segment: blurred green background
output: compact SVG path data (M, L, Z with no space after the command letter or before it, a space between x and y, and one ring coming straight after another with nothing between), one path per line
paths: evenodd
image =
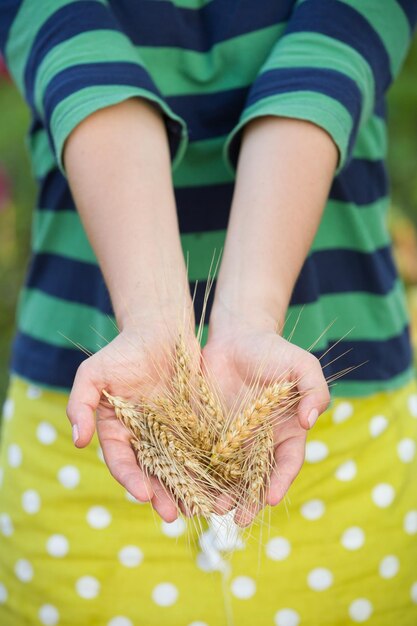
M30 117L27 106L8 77L4 67L0 67L0 299L0 403L3 399L7 383L7 373L11 342L14 330L14 317L19 288L23 280L29 256L31 212L36 198L36 187L31 175L30 164L24 140ZM412 318L414 344L417 348L417 122L417 41L415 40L401 74L389 95L389 130L390 136L389 163L392 185L392 199L391 224L399 267L406 283Z

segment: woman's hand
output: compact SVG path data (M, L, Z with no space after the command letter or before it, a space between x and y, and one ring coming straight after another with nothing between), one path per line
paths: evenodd
M269 487L266 497L266 504L274 506L281 501L299 472L303 463L307 430L313 426L319 414L327 408L329 401L329 391L319 362L313 355L290 343L273 331L262 326L256 327L236 320L232 325L224 324L211 332L206 346L203 351L204 363L216 382L227 406L231 407L238 397L242 398L251 388L251 381L259 380L259 387L278 380L296 381L299 394L301 398L293 414L274 426L274 465L271 473ZM260 508L245 508L241 504L236 513L236 522L243 526L250 524Z
M89 444L96 428L106 463L113 477L135 497L142 502L150 501L153 507L165 521L173 521L177 516L177 506L166 490L156 478L148 476L139 466L130 443L131 434L115 415L114 410L102 395L103 388L112 395L136 400L140 397L151 397L163 387L170 373L169 355L175 341L175 334L164 324L153 324L151 333L128 326L111 342L98 352L84 361L78 369L68 403L67 413L73 428L74 442L79 449ZM191 349L198 349L196 342Z

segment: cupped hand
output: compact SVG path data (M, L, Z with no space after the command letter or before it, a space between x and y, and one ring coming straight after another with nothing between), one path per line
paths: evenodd
M217 383L219 391L228 408L233 407L237 398L245 397L251 391L253 383L256 379L258 389L277 380L295 381L300 398L296 407L286 419L278 421L274 426L274 463L264 504L275 506L282 500L301 469L304 459L307 430L313 426L319 415L327 408L330 399L328 387L319 362L312 354L290 343L274 332L234 324L233 328L219 329L209 335L207 344L203 350L203 359L208 372ZM245 526L251 523L261 507L249 507L243 502L237 504L235 520L239 525Z
M159 327L154 324L151 332L138 331L134 328L124 329L113 341L83 362L77 371L67 406L67 414L73 428L73 438L75 446L82 449L89 444L96 428L105 461L113 477L129 492L141 502L149 501L160 516L167 522L175 520L178 514L176 503L156 477L150 476L139 467L130 443L131 436L126 428L116 417L113 409L102 395L103 388L111 395L120 396L126 400L153 396L164 385L169 375L169 347L174 345L175 337L163 324Z

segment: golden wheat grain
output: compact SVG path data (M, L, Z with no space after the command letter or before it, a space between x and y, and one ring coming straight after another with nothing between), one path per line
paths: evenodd
M260 395L233 420L227 430L213 447L211 462L211 466L220 466L240 452L245 443L250 439L256 429L263 426L267 417L271 416L277 409L285 405L285 401L289 399L291 390L295 387L294 383L285 382L283 383L278 382L264 388Z

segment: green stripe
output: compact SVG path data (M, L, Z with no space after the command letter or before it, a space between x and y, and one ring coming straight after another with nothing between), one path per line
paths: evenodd
M416 372L412 366L411 368L399 375L388 380L376 381L344 381L342 378L330 386L332 398L367 397L379 393L385 393L391 391L399 390L413 380L415 380Z
M360 129L353 150L353 157L374 160L384 160L387 155L387 134L385 122L384 120L376 116L372 116Z
M105 315L94 308L86 305L62 300L35 289L24 288L21 294L19 306L19 330L34 338L52 345L65 348L77 348L76 344L91 352L95 352L102 346L113 339L118 333L116 329L114 317ZM203 326L202 345L206 343L208 331L208 326ZM33 325L33 319L37 320L36 328Z
M139 47L140 55L160 90L166 96L173 96L198 93L202 94L247 86L253 82L266 58L276 41L282 34L285 27L284 22L250 33L238 36L223 42L214 45L210 52L200 52L183 49L167 47Z
M219 138L189 143L187 150L181 163L174 173L173 178L175 187L193 187L195 186L228 183L234 181L234 176L226 166L221 157L222 149L225 141L225 137L217 137Z
M363 99L362 119L366 119L372 114L374 98L374 78L371 68L365 59L351 47L335 39L319 33L302 32L287 35L280 40L271 53L262 71L278 68L286 68L301 67L327 69L338 71L354 81L361 90Z
M97 263L96 258L85 233L77 212L70 210L51 211L47 210L39 210L35 212L33 235L33 249L35 253L46 253L55 254L79 261L91 263ZM189 260L189 276L192 281L206 279L213 259L213 254L217 258L224 246L225 230L198 233L183 234L181 238L184 254Z
M34 41L41 27L53 14L63 7L72 4L75 0L53 0L37 2L32 0L23 0L16 16L11 26L5 50L6 59L14 79L22 93L24 93L24 73L27 60ZM105 0L95 0L103 5L107 4Z
M51 170L56 166L56 161L50 146L47 133L43 128L32 135L26 135L26 143L31 153L31 158L32 172L35 178L42 178Z
M126 36L119 32L108 29L88 31L77 35L57 45L49 51L42 61L37 71L34 91L36 106L43 116L43 96L50 81L60 72L72 66L93 63L120 62L130 62L143 67L139 53Z
M106 86L101 85L84 88L63 99L54 109L50 122L51 132L54 139L58 165L62 173L66 176L62 160L64 143L73 129L84 119L94 112L107 106L116 104L134 96L139 96L159 105L164 113L172 120L178 123L181 134L181 140L171 168L175 169L183 157L188 142L185 122L178 116L171 111L164 101L153 94L141 88L115 84Z
M86 305L62 300L35 289L24 289L21 295L18 320L20 330L35 338L53 345L67 348L74 347L71 341L79 344L91 351L97 351L98 345L104 345L105 341L95 332L90 328L92 327L109 341L113 339L117 333L109 316L103 314L96 309ZM32 322L36 319L36 325Z
M283 334L288 337L295 327L290 341L308 350L333 321L333 324L312 349L316 351L324 349L330 341L334 341L345 335L348 341L372 340L383 341L400 334L409 320L404 301L402 286L399 281L387 296L357 293L322 296L319 303L308 304L303 307L295 306L290 308ZM60 299L35 289L26 289L22 291L19 307L19 329L43 341L60 346L69 347L66 337L90 350L97 350L97 343L103 343L95 332L91 330L91 326L109 341L117 334L113 325L114 319L87 305ZM35 318L36 326L32 325Z
M336 248L351 249L362 252L371 252L390 243L390 238L385 222L386 199L365 207L358 208L346 203L329 201L312 249L316 251ZM76 211L70 210L39 210L34 213L33 246L35 253L50 253L85 262L96 263L96 259ZM186 233L181 236L184 253L190 260L190 280L202 280L206 278L215 249L219 254L224 245L225 230L196 233Z
M316 124L328 132L338 147L340 156L337 172L343 167L346 157L349 138L352 128L352 118L349 112L341 103L326 95L317 92L307 91L296 91L268 97L261 100L250 107L246 108L239 122L229 135L224 146L223 157L231 171L235 171L229 156L230 145L236 136L249 121L261 116L270 115L306 120Z
M389 205L389 198L384 198L368 205L359 207L353 204L331 200L327 202L324 214L314 240L312 247L314 251L339 248L350 249L361 252L373 252L377 249L386 246L392 241L387 227L386 216Z
M410 28L406 17L399 4L396 0L386 0L382 3L365 1L360 3L356 0L341 0L346 4L351 6L367 20L378 34L383 42L390 59L391 72L395 75L397 74L407 51L410 40Z
M314 350L320 350L326 347L327 342L336 340L347 334L346 340L386 340L400 334L409 321L403 287L401 281L397 281L391 291L385 295L355 292L350 293L321 295L320 301L301 306L290 307L284 331L285 336L289 336L294 328L292 341L306 349L319 339ZM319 341L320 335L331 323L331 327Z

